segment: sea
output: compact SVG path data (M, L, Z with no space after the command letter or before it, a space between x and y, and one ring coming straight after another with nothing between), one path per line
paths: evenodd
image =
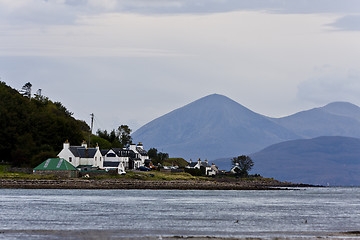
M75 190L53 189L0 189L0 239L127 239L226 238L257 238L264 239L287 238L336 238L343 239L345 235L338 236L338 233L360 231L360 188L330 187L320 188L299 188L291 190L251 190L247 191L195 190ZM355 235L349 235L349 239L360 238Z

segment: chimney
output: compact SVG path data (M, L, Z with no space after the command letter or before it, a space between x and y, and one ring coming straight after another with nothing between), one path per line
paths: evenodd
M137 147L141 148L142 149L143 149L143 145L140 141L137 145Z
M130 150L136 151L136 144L131 143L129 147Z
M87 144L85 140L84 139L81 145L83 147L87 148Z
M192 163L192 159L190 159L189 161L190 165Z
M99 146L97 142L96 147L96 149L99 150Z
M198 162L198 164L201 165L201 159L199 157Z
M67 139L64 144L63 142L63 149L69 149L70 145L70 144Z
M208 164L208 160L206 158L205 163Z

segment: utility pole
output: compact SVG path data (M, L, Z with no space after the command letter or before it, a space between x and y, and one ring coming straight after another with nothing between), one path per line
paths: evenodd
M90 114L91 118L91 125L89 137L89 146L88 144L89 148L91 143L91 138L93 127L94 114L92 114L94 113Z

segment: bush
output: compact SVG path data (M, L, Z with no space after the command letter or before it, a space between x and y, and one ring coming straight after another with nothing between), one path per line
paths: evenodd
M201 170L196 168L195 169L185 168L185 172L191 174L193 176L201 176L203 175Z

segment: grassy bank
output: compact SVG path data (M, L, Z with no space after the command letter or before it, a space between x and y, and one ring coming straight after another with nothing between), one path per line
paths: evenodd
M105 179L110 178L131 179L143 180L156 181L163 181L182 180L212 180L212 178L205 177L201 177L193 176L188 173L180 172L182 173L168 173L156 171L146 172L132 171L128 171L126 175L122 175L112 176L106 175L94 177L94 179Z
M58 179L58 177L51 175L37 175L19 172L12 172L6 171L12 166L8 165L0 165L0 178L3 179L50 179L48 180L54 179Z
M209 180L209 178L203 177L196 177L191 175L187 173L167 173L155 171L148 172L132 171L128 171L126 175L103 175L91 177L91 172L89 179L125 179L123 180L130 179L140 180L159 181L184 180ZM8 172L7 169L10 168L10 165L0 165L0 178L3 179L39 179L39 180L43 179L47 179L52 180L60 179L62 178L57 176L51 175L41 175L31 174L19 172Z
M213 177L192 176L191 174L183 172L177 173L170 173L155 171L146 172L136 171L128 171L126 175L107 175L91 176L90 172L90 178L86 179L101 180L109 179L130 180L157 181L194 181L210 181L229 182L250 181L254 182L259 181L263 182L266 181L272 182L275 179L269 178L256 177L240 178L236 178L232 176L224 176L224 175ZM7 169L11 167L8 165L0 165L0 179L13 179L36 180L52 180L65 179L58 176L50 175L41 175L31 174L19 172L8 172Z

